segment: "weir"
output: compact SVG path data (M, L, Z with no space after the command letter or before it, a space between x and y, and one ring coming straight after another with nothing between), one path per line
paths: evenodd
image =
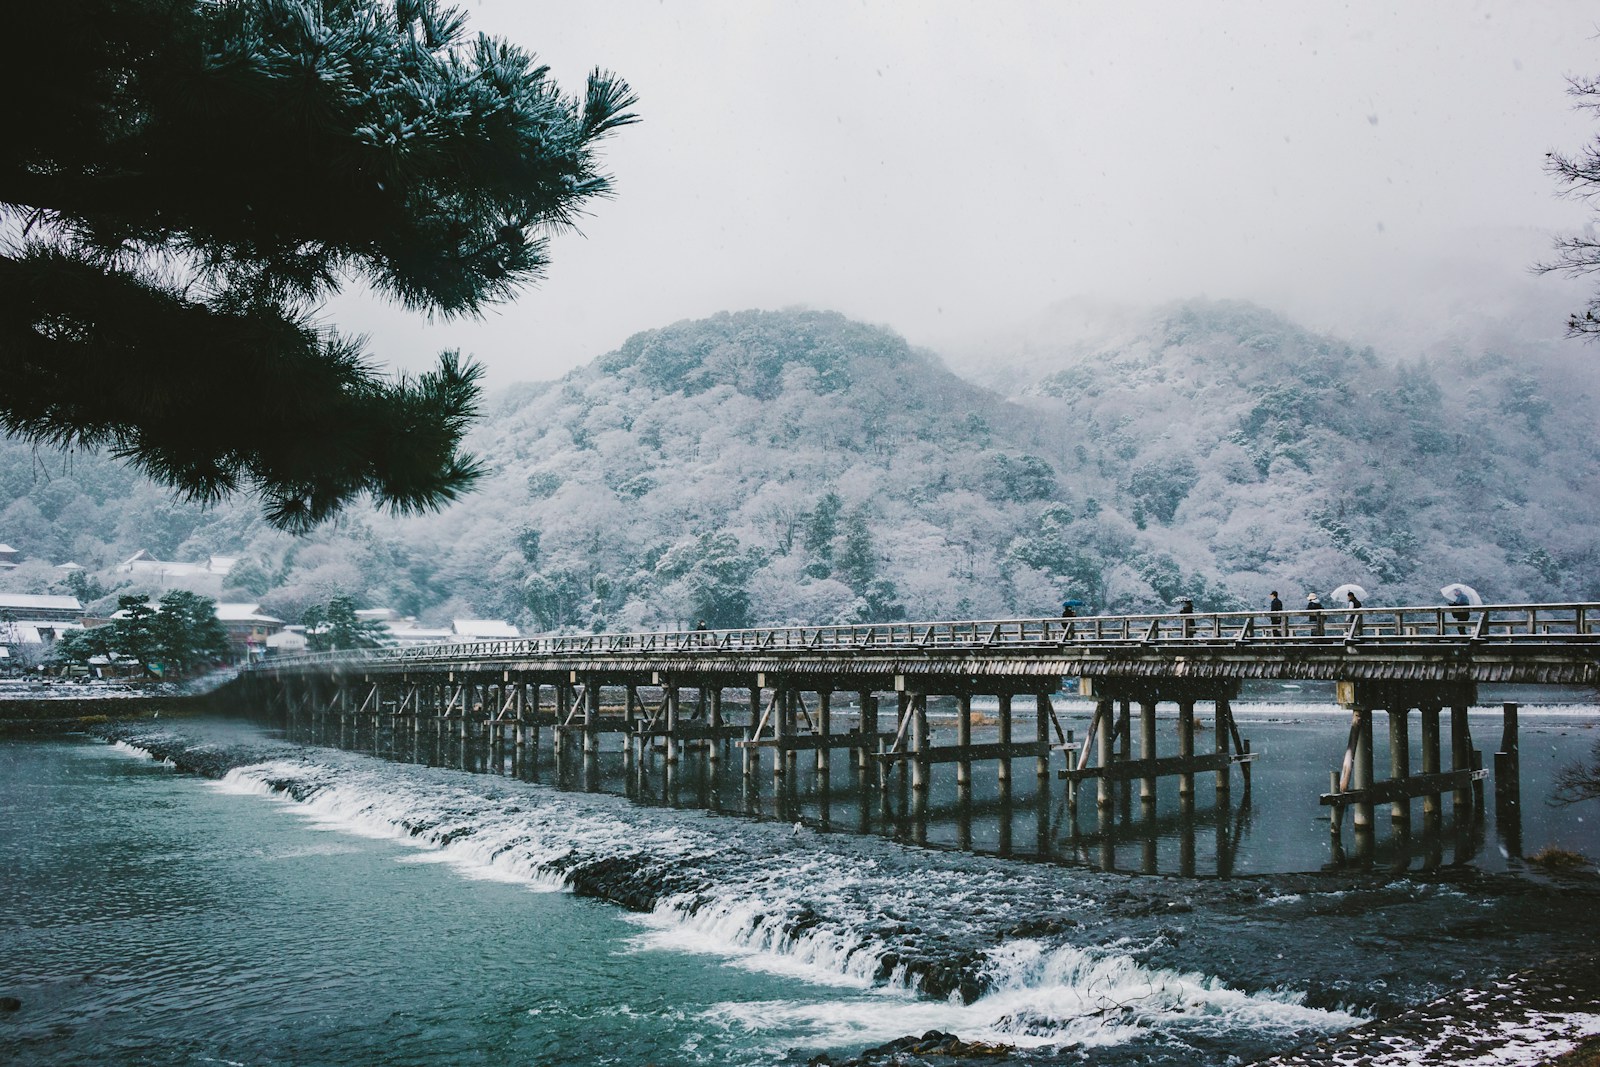
M1424 834L1440 831L1446 794L1459 833L1481 808L1487 770L1471 739L1467 716L1481 682L1594 686L1600 679L1600 604L1543 604L1372 609L1274 614L1244 612L589 635L312 654L255 665L242 678L248 701L279 715L299 737L413 760L449 758L469 769L527 775L548 735L559 774L576 773L585 789L598 789L603 735L621 734L624 765L637 775L659 756L670 793L686 758L715 770L738 752L747 807L760 798L764 754L770 753L771 796L780 804L792 797L802 755L818 782L827 782L835 750L843 753L863 789L876 790L886 815L898 788L914 839L926 825L932 779L952 763L958 804L970 807L979 773L991 775L1000 805L1010 805L1016 774L1027 775L1036 796L1063 780L1075 839L1088 843L1135 810L1150 821L1161 780L1175 779L1182 813L1193 814L1199 778L1210 775L1219 810L1227 808L1236 778L1246 806L1256 754L1238 728L1232 710L1242 682L1253 679L1329 680L1351 720L1342 755L1330 744L1330 786L1319 802L1329 808L1336 856L1347 809L1359 858L1371 858L1378 805L1388 804L1395 833L1409 835L1412 799L1422 799ZM1514 828L1519 795L1515 704L1507 704L1495 766L1497 803ZM1072 682L1095 706L1082 740L1063 728L1051 697ZM938 743L929 719L929 700L955 704L955 743ZM1077 830L1080 788L1092 781L1101 828L1086 835ZM1374 777L1374 716L1386 714L1389 777ZM974 699L993 704L993 740L974 741ZM1158 707L1176 706L1169 739L1161 743ZM1411 712L1419 715L1422 740L1412 766ZM1209 717L1212 744L1196 748ZM1051 831L1041 803L1041 836Z

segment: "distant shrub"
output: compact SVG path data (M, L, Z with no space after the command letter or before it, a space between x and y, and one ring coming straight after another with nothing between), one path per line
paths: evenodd
M1551 846L1547 846L1528 859L1530 863L1551 871L1569 871L1581 869L1589 864L1589 860L1583 854Z

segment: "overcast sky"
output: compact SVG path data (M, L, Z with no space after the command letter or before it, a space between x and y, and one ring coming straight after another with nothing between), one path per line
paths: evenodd
M633 332L723 310L809 305L889 326L917 344L948 352L1017 325L1070 297L1146 303L1195 295L1256 299L1333 330L1358 307L1397 303L1502 269L1517 278L1551 232L1581 226L1590 212L1559 197L1542 167L1547 150L1575 148L1600 132L1600 123L1571 109L1565 76L1600 72L1600 8L1582 3L1119 3L808 0L801 2L609 0L591 5L465 0L473 27L533 49L572 93L593 65L615 70L638 91L641 124L618 131L604 150L618 196L595 204L580 234L556 239L548 280L480 321L439 323L346 297L327 308L328 319L371 336L373 354L393 367L422 368L443 347L460 347L488 366L491 385L553 377L616 347Z

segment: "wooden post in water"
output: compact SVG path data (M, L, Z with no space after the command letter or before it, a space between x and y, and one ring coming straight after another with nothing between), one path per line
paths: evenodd
M531 771L536 770L540 745L541 726L539 720L541 712L542 694L542 684L535 682L532 687L532 701L529 709L530 727L529 761L528 766Z
M760 723L762 711L762 686L754 685L749 688L749 720L745 733L746 742L754 739L756 730ZM747 743L743 751L742 761L744 778L747 788L754 784L756 776L759 772L759 749Z
M1472 770L1472 751L1467 705L1457 704L1451 707L1451 735L1452 771ZM1470 818L1471 786L1463 786L1454 790L1452 807L1458 826L1465 826Z
M679 726L681 693L676 679L666 681L663 695L665 703L665 765L676 767L680 759L678 731Z
M720 763L723 746L727 743L721 732L723 725L722 688L719 684L709 687L709 723L713 731L713 736L707 745L707 756L711 777L715 779L715 772Z
M1361 792L1369 791L1373 784L1373 746L1372 713L1370 709L1356 707L1353 711L1356 729L1354 760L1352 768L1352 789ZM1355 801L1353 808L1353 824L1357 831L1370 830L1374 827L1374 805L1369 797Z
M798 687L785 687L785 708L787 720L786 735L792 742L798 735L799 712L802 705L802 697ZM782 752L786 779L791 785L797 781L798 751L791 748Z
M1410 777L1409 728L1409 708L1402 706L1389 709L1390 778L1403 780ZM1390 813L1392 823L1410 826L1410 798L1402 797L1391 802Z
M1156 735L1156 699L1152 697L1140 699L1140 723L1141 727L1140 760L1152 763L1157 758ZM1157 798L1157 778L1152 774L1147 774L1141 778L1140 791L1141 804L1154 805Z
M1194 758L1195 713L1195 702L1191 699L1183 699L1178 702L1178 737L1180 758L1187 762ZM1194 790L1194 775L1192 770L1186 769L1179 774L1179 794L1187 806L1192 806Z
M432 687L433 695L432 699L434 728L434 746L433 761L436 766L446 762L444 755L446 744L446 717L448 710L446 698L447 689L445 683L437 683Z
M1132 756L1132 701L1125 697L1119 700L1118 747L1118 760L1123 763L1131 762ZM1124 820L1131 815L1132 790L1132 780L1124 777L1120 782L1120 801Z
M1114 746L1115 737L1113 703L1111 699L1102 697L1097 702L1095 713L1098 721L1097 744L1097 760L1103 772L1115 762ZM1101 811L1113 808L1114 783L1103 774L1097 781L1097 806Z
M858 751L858 768L870 782L872 776L868 773L876 762L873 755L877 747L875 736L878 731L878 704L876 694L870 690L862 690L859 694L859 730L863 741Z
M773 726L772 734L776 744L774 748L773 773L775 796L781 796L787 773L787 756L783 743L791 738L791 713L790 692L781 676L775 684L770 718Z
M1421 771L1424 776L1441 773L1441 757L1440 706L1434 705L1421 707ZM1437 833L1442 823L1442 795L1438 792L1429 792L1423 798L1424 830L1429 833Z
M1214 752L1219 756L1229 753L1230 737L1231 704L1226 697L1219 697L1215 702L1213 727L1214 739ZM1223 764L1215 771L1215 790L1219 804L1225 804L1227 795L1231 789L1231 769L1229 764Z
M912 761L912 789L918 794L924 794L929 790L931 765L929 761L929 729L926 707L926 698L923 693L910 694Z
M957 804L965 810L972 802L972 764L971 757L972 731L971 692L964 691L956 695L957 709L957 746L958 750L957 771ZM965 829L970 846L970 810L966 815Z
M1040 748L1036 759L1036 775L1039 784L1038 788L1041 798L1048 787L1050 771L1050 724L1053 710L1049 695L1040 692L1036 697L1036 726L1035 739Z
M1519 704L1506 701L1503 705L1503 725L1500 749L1494 755L1496 806L1520 804L1520 767L1518 718Z
M815 771L820 784L826 787L828 782L831 768L830 746L832 733L831 728L831 691L825 688L818 690L818 730L821 736L821 747L817 749Z
M1520 800L1520 764L1518 726L1518 704L1506 701L1503 705L1503 728L1500 750L1494 754L1495 791L1497 832L1507 855L1520 858L1522 854L1522 818Z
M1008 692L1001 692L998 696L998 717L999 739L1002 754L998 761L997 779L1003 797L1009 797L1011 785L1011 759L1008 748L1012 742L1012 695Z

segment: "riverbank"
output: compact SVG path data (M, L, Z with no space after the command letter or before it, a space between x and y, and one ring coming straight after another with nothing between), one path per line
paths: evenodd
M236 670L229 669L178 682L127 680L0 679L0 737L39 737L91 731L112 721L144 721L208 713L216 710L216 696L238 676Z
M1499 1067L1593 1067L1600 1062L1600 954L1588 951L1511 974L1494 984L1463 989L1388 1018L1319 1040L1307 1048L1259 1062L1255 1067L1410 1067L1433 1064L1468 1064Z

